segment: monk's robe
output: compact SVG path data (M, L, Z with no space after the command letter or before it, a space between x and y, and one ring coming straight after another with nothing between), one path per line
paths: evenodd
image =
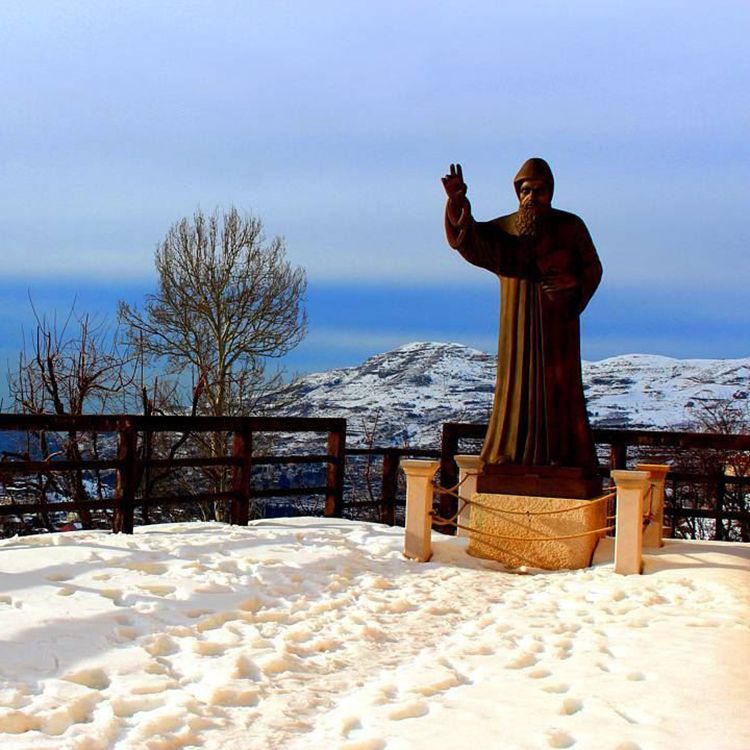
M601 265L585 223L574 214L550 208L537 237L518 236L515 213L486 222L474 221L468 200L464 199L457 216L447 206L445 223L448 242L469 262L497 274L500 280L500 318L496 389L490 422L481 455L485 462L578 467L595 471L597 461L586 409L581 376L579 317L599 284L602 273ZM545 291L541 285L542 277L572 274L575 279L574 287L552 292Z

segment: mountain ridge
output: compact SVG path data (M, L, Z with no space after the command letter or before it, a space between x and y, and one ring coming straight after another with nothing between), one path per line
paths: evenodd
M291 404L282 410L285 415L343 417L348 421L348 443L352 445L406 445L426 447L439 445L440 425L448 421L485 422L489 416L495 385L496 357L463 344L430 341L410 343L371 357L358 366L334 369L301 377L285 393ZM584 386L592 426L640 429L688 429L695 426L701 405L722 400L746 401L750 392L750 357L737 359L678 359L662 355L626 354L582 364Z

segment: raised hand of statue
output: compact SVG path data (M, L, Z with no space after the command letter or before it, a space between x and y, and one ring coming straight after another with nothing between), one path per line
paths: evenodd
M450 164L450 173L441 179L448 198L448 203L446 213L449 221L456 227L465 215L464 209L468 202L466 197L467 187L463 179L461 164Z
M467 187L463 179L461 164L451 164L449 174L442 178L442 182L449 199L453 202L461 203L465 197L467 191Z

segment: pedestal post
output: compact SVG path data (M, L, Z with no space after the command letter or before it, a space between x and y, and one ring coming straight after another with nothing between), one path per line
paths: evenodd
M456 454L454 459L459 468L459 488L458 493L460 497L470 499L477 491L477 478L484 465L483 461L478 455ZM470 505L466 504L461 511L457 519L459 526L468 526L470 517ZM464 528L457 528L457 536L469 536L470 532ZM461 509L463 500L459 499L457 508Z
M651 500L651 510L652 518L643 535L643 547L648 548L659 548L663 546L664 506L665 486L666 476L670 467L665 464L650 464L642 463L636 465L636 470L649 472L651 476L650 483L652 495Z
M650 483L650 474L646 471L613 470L610 475L616 486L617 496L616 527L614 567L615 572L623 575L640 574L642 569L643 517L643 500Z
M401 467L406 476L406 500L405 537L404 556L423 562L428 561L432 555L431 544L431 517L430 512L432 508L433 492L432 480L441 462L437 461L410 459L401 461Z

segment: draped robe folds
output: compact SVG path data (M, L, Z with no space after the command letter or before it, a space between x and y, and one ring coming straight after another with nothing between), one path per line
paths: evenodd
M469 203L465 199L457 217L450 204L446 207L446 233L449 244L471 263L497 274L501 285L500 320L496 387L491 417L481 455L485 462L574 467L595 471L597 460L587 415L581 376L579 317L599 284L602 273L601 264L585 224L574 214L550 208L538 238L517 236L515 213L487 222L477 222L471 216ZM575 277L575 286L557 291L544 291L540 280L548 274Z

